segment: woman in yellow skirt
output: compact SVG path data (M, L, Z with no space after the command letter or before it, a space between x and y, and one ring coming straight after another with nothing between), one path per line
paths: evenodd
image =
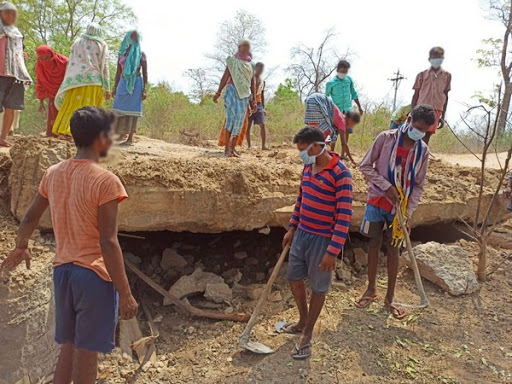
M93 23L88 26L85 34L74 42L63 82L55 98L55 105L59 112L53 127L53 133L62 139L71 139L70 122L71 117L76 110L85 106L94 106L103 107L105 98L110 100L110 80L108 60L109 56L108 46L101 38L102 30L100 26Z

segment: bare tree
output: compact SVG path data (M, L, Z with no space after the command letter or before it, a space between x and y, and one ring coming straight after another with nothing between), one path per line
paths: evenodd
M191 92L190 90L189 95L193 100L200 102L206 97L215 93L215 87L216 83L214 78L213 80L208 74L205 69L201 68L194 68L192 69L188 69L185 73L190 79L192 82Z
M478 244L479 248L477 274L480 281L485 281L488 275L487 266L487 249L488 239L501 223L499 217L492 217L492 213L499 198L501 189L510 169L510 162L512 155L512 144L509 145L505 162L501 163L497 154L497 139L499 132L500 115L504 113L501 99L502 91L498 87L497 94L497 103L489 100L482 100L482 104L469 108L466 113L462 115L461 119L465 126L482 144L481 152L477 154L466 145L457 133L448 125L448 127L467 150L480 161L480 175L477 205L472 224L462 220L467 228L466 234ZM486 171L486 166L488 158L493 155L493 148L496 154L500 168L497 178L490 179ZM486 207L485 205L488 196L485 191L487 189L494 190L489 203Z
M211 68L206 71L220 77L224 71L227 57L234 54L237 50L239 40L244 39L248 39L251 43L251 50L254 58L260 56L265 52L267 44L265 36L265 29L263 23L253 15L244 10L238 10L233 19L226 20L222 23L218 32L216 41L214 45L214 50L205 55L212 63Z
M480 66L493 67L499 67L503 83L502 90L501 114L499 114L498 129L497 136L502 136L507 127L507 123L512 94L512 60L509 54L509 42L512 36L512 0L488 0L489 17L502 23L504 28L503 38L492 38L484 40L485 48L477 51L479 55L478 61Z
M291 49L291 58L292 62L287 69L293 81L301 99L310 94L316 92L320 92L324 82L332 75L335 70L337 61L348 56L348 52L341 56L332 45L332 39L336 36L335 29L331 28L326 33L320 44L316 48L307 46L301 43Z

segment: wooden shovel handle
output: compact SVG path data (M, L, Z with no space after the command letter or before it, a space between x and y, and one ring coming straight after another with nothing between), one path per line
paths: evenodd
M241 341L248 341L250 336L251 331L257 320L260 311L263 304L267 299L273 284L275 281L278 275L283 263L290 248L290 245L287 245L283 250L266 285L263 292L259 298L246 327L239 339Z

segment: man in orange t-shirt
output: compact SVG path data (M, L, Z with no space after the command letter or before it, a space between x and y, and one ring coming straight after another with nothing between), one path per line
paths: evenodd
M101 167L98 163L100 157L106 156L112 144L112 132L113 114L97 107L85 107L76 111L71 119L71 130L77 149L76 156L51 167L46 171L34 200L21 223L16 241L16 247L2 264L1 268L16 268L23 260L30 268L30 253L28 249L28 242L42 215L49 205L57 246L54 267L54 287L56 314L56 342L62 345L54 377L54 384L81 383L95 383L97 372L97 353L110 353L115 348L114 337L119 307L120 319L130 319L136 315L137 304L131 293L123 262L122 252L117 237L117 224L118 204L129 196L118 177Z

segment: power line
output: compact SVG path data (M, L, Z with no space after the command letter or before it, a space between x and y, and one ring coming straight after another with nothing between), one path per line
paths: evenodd
M396 106L397 92L399 87L402 80L407 79L400 72L399 68L396 73L393 74L394 77L393 77L389 79L388 80L393 82L394 90L393 109L394 112L396 108Z

